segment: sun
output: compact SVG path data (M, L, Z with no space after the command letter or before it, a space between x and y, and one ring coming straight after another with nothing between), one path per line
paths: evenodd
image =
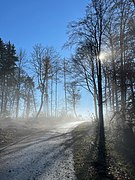
M105 52L101 52L99 56L99 58L102 62L103 61L106 59L107 54Z
M100 56L99 54L99 58L102 63L107 61L110 57L110 53L109 52L101 51Z

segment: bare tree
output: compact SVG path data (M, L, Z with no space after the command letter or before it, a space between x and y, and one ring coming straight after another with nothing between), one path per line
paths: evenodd
M38 117L44 104L45 109L44 109L46 116L49 116L49 80L51 80L53 78L57 71L56 70L54 67L55 62L57 61L59 57L58 55L52 47L44 47L40 44L36 44L38 45L35 45L33 50L31 63L32 63L34 70L35 75L36 73L37 81L37 86L41 93L41 95L40 106L36 116L36 118Z
M72 57L72 60L73 64L72 64L74 71L74 75L73 79L74 77L77 83L78 81L78 85L82 87L92 94L94 101L95 109L95 113L96 119L98 119L97 104L97 98L98 96L96 80L97 81L96 73L97 74L96 62L94 57L95 57L94 49L89 48L88 44L86 43L84 43L81 47L77 48L77 50L75 56Z
M97 82L98 102L98 108L99 114L98 112L99 122L99 156L98 160L101 165L100 167L99 169L99 173L102 173L101 172L100 168L102 169L103 167L103 171L105 174L106 170L106 163L105 142L104 126L103 113L103 107L102 86L102 66L100 56L102 48L103 39L104 33L110 20L110 16L111 16L110 12L111 6L112 6L111 1L101 0L92 0L87 7L86 12L86 16L82 19L77 22L74 22L69 25L70 30L69 33L69 38L68 45L75 44L76 44L77 47L80 46L86 42L87 42L89 49L94 49L94 57L96 65L97 78ZM105 175L101 174L101 177ZM90 50L90 54L91 56L91 52Z
M37 85L41 93L40 102L40 106L36 116L36 118L38 117L42 108L44 100L45 86L45 82L46 78L44 74L43 64L44 54L45 48L40 44L38 44L33 47L32 58L31 62L34 69L34 74L36 75L37 79Z

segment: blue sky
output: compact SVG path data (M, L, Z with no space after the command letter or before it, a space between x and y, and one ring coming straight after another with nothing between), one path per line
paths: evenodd
M16 49L22 49L26 50L27 54L31 54L32 48L36 43L40 43L46 46L52 46L59 52L62 57L66 57L70 56L71 51L61 49L63 45L67 39L67 26L69 22L79 19L85 15L85 9L90 0L0 0L0 36L4 42L10 41L15 44ZM92 104L89 98L86 98L86 95L82 95L84 96L82 101L83 105L82 112L83 110L86 112L91 111L90 106L92 109Z
M85 12L86 5L88 4L89 0L0 0L0 37L5 41L10 41L15 44L16 48L22 48L27 50L28 52L32 50L32 46L38 43L42 43L43 45L52 46L59 51L67 39L67 35L66 35L68 23L72 21L72 20L76 20L84 16ZM64 50L60 53L64 56L66 56L71 52L67 52L67 50Z

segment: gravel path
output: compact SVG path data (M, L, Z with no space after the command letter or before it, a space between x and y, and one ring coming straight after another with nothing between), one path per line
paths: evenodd
M70 131L78 124L76 123L71 123L66 125L60 126L55 129L50 130L47 132L42 131L35 134L21 141L16 144L10 146L3 150L0 155L0 180L68 180L76 180L73 164L72 143L72 139Z

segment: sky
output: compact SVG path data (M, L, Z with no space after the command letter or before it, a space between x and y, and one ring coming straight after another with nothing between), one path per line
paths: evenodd
M67 26L70 21L76 20L84 16L85 12L86 5L88 4L89 0L0 0L0 37L5 41L10 41L15 44L16 48L20 48L25 49L30 52L35 44L40 43L46 46L53 46L56 50L61 51L61 56L67 56L71 53L66 50L61 50L61 48L67 39Z
M59 52L62 57L67 57L71 55L70 49L62 49L62 47L68 38L67 33L67 26L69 22L80 19L85 15L85 11L86 7L90 0L0 0L0 36L4 42L8 42L10 40L15 46L18 51L20 48L25 49L28 55L32 52L32 48L35 44L40 43L45 46L52 46ZM86 95L83 95L83 109L88 112L90 108L92 103L89 102L89 98L86 98Z

